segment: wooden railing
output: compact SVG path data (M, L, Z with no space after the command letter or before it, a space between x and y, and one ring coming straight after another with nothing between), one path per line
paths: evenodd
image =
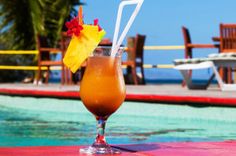
M38 51L36 50L0 50L0 55L37 55L38 53ZM180 50L184 49L184 46L182 45L172 45L170 46L144 46L144 50ZM4 65L0 65L0 70L36 70L39 68L36 66L16 66ZM159 64L155 65L151 64L144 64L144 68L173 68L173 65L171 64ZM55 70L61 70L61 68L59 67L53 67L50 69ZM41 68L44 70L46 70L46 67ZM125 66L124 67L125 69Z

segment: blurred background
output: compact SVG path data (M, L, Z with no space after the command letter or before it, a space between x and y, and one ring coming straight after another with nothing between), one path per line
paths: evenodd
M1 49L35 49L35 35L38 33L47 34L51 39L53 45L66 21L77 14L78 6L82 3L84 11L84 17L85 23L93 23L94 18L98 18L101 26L105 29L107 33L106 37L112 39L115 25L117 11L120 1L113 1L101 0L97 1L91 0L37 0L33 1L23 0L20 1L16 0L0 0L0 6L1 11L0 40ZM235 7L236 1L232 0L200 0L196 1L178 0L159 0L151 1L145 0L142 7L131 28L127 36L134 36L138 33L146 35L145 46L162 45L183 45L183 38L181 30L181 26L186 26L189 30L192 38L192 42L197 43L213 43L212 36L219 36L219 23L235 23L236 19L235 12ZM178 50L145 50L144 55L144 64L172 64L174 59L180 58L184 58L184 49ZM162 69L152 68L145 70L146 81L150 83L167 82L180 82L182 78L179 72L172 69ZM18 64L31 65L35 64L35 56L30 55L22 56L5 56L1 55L0 64ZM6 75L8 81L16 78L13 74L19 75L19 72L23 77L28 74L23 71L10 71L1 71L1 76L0 81L6 81L1 79ZM211 53L217 53L218 49L200 49L193 53L193 57L204 57ZM124 9L121 27L124 27L130 16L134 8L132 6ZM201 72L196 74L195 79L207 78L210 74L209 72ZM56 78L61 74L57 73L53 76ZM126 45L126 41L124 41L123 45Z

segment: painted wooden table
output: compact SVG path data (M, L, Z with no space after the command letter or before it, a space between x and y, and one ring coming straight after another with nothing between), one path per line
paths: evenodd
M118 155L125 156L236 156L236 140L233 141L217 142L195 142L161 143L156 143L132 145L120 145L115 147L122 150L122 154ZM35 147L0 147L0 156L78 156L83 154L79 154L79 149L83 146L39 146Z

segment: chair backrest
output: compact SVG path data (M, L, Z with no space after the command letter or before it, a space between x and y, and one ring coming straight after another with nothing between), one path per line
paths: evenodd
M127 49L128 47L127 53L128 51L127 56L127 60L135 61L136 55L135 50L134 52L134 47L135 37L128 37L127 40Z
M236 24L220 24L220 51L223 52L236 52Z
M99 46L112 46L112 43L110 39L109 38L106 38L102 39L102 40L99 44Z
M185 52L185 58L192 58L192 48L187 45L190 44L191 44L191 39L189 31L186 27L182 26L182 32L184 40Z
M143 61L143 55L144 47L146 36L144 35L137 34L135 38L134 45L134 50L136 53L136 59L140 59L142 63Z
M45 48L49 47L49 45L48 40L46 36L43 36L38 34L37 37L37 48L39 51L39 61L42 60L48 60L50 59L50 55L49 52L45 52L41 53L40 50L41 52L41 48Z
M50 52L55 52L55 51L64 53L63 48L64 50L62 42L57 41L55 47L52 47L50 43L50 41L47 36L43 36L38 34L37 37L37 48L39 51L39 61L42 60L51 60L50 56Z
M66 32L62 32L61 34L60 45L61 49L62 47L63 52L62 53L64 58L64 55L68 47L71 40L71 37L67 35L67 33Z
M128 37L127 40L128 56L127 60L129 60L133 61L137 63L143 63L143 55L145 40L146 36L144 35L137 34L136 37Z

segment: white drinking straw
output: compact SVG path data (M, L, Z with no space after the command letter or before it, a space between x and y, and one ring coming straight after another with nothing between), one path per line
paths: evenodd
M113 35L113 40L112 51L111 56L114 57L116 53L124 39L133 22L139 11L141 7L144 0L124 0L126 1L122 1L119 6L116 22L114 36ZM137 5L129 20L122 33L119 39L118 41L118 34L119 32L121 19L122 13L124 6L129 5L134 5L132 4L137 4Z

